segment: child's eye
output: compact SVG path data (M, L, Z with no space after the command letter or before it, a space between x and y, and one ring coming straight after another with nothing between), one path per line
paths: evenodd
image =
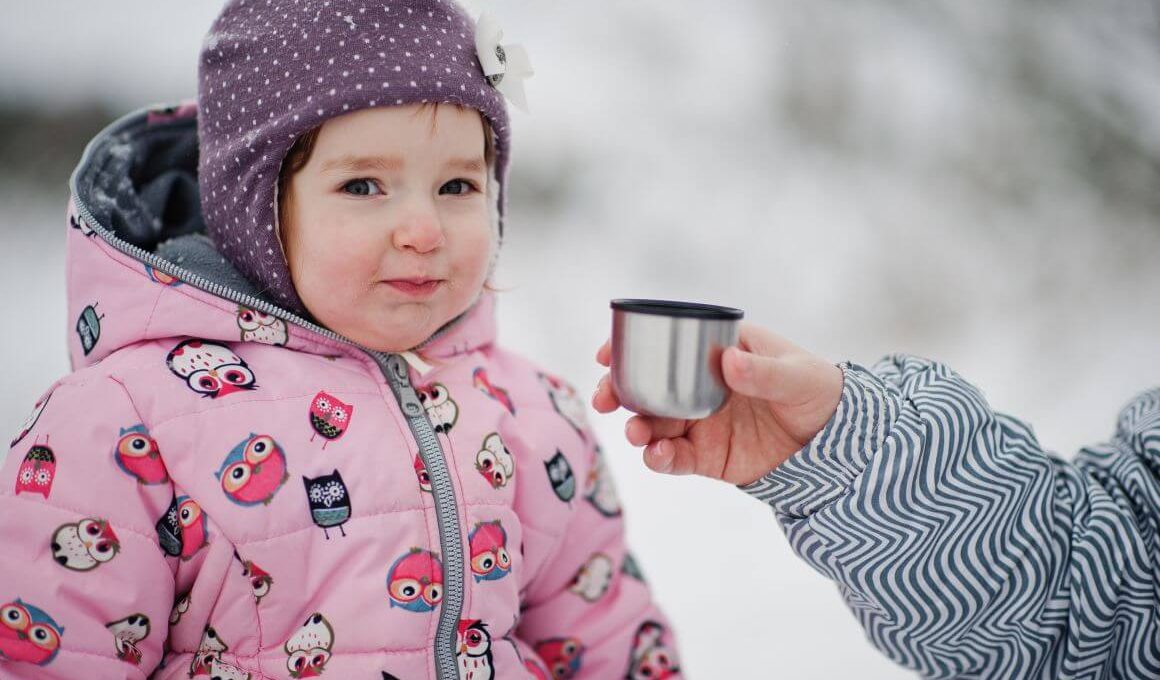
M374 195L382 193L373 180L362 178L347 181L342 187L344 190L351 189L348 194L365 196Z
M440 189L440 194L463 195L477 190L474 184L465 179L454 179L444 184Z

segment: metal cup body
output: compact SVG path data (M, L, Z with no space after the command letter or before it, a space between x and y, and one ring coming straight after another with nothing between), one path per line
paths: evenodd
M738 319L705 319L629 311L613 308L610 374L613 391L623 406L639 414L678 419L700 419L711 415L723 405L729 393L721 373L721 357L725 348L737 344L739 329Z

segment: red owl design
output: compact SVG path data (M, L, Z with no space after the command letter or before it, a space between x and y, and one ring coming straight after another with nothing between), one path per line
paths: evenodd
M331 441L339 438L347 431L353 412L353 406L341 401L324 391L320 391L311 402L309 417L311 425L315 432L327 440L323 445L323 449ZM313 434L310 441L314 440Z
M24 662L42 666L49 664L57 656L65 629L43 610L17 598L17 600L0 605L0 661Z
M630 665L627 680L662 680L676 676L680 671L675 654L665 643L666 629L662 624L654 621L644 621L637 630L630 656Z
M542 641L535 646L535 651L547 665L552 677L558 680L567 680L574 677L580 671L584 649L580 641L574 638L554 638Z
M35 445L30 448L18 470L15 488L15 494L24 492L41 494L46 500L51 491L56 474L56 462L54 454L48 446L48 441L47 437L44 445Z
M421 490L429 493L433 492L430 476L420 456L416 455L414 459L414 467L419 483Z
M138 424L120 430L120 437L114 452L114 458L120 468L125 472L136 478L141 485L163 484L169 481L168 473L156 442L149 434L144 425Z
M481 367L477 367L473 372L473 382L476 388L480 389L483 393L501 404L513 415L515 415L516 410L514 405L507 390L494 385L490 381L485 368Z

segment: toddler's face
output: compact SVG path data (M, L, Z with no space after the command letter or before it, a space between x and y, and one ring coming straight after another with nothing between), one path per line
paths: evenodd
M416 105L366 109L330 119L321 127L307 163L287 181L281 220L282 237L294 285L306 308L325 326L371 349L387 352L411 349L472 304L484 285L495 241L490 218L483 120L476 111L451 105L424 107Z

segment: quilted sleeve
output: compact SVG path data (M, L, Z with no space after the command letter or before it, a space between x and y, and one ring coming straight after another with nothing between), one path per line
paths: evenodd
M60 382L40 400L0 466L0 637L0 678L144 678L160 663L174 592L174 572L159 546L155 523L167 513L174 491L152 438L121 384L106 376L83 382Z
M1112 442L1085 450L1071 463L1046 453L1027 424L992 411L980 391L942 363L894 354L868 370L846 363L844 393L834 417L809 444L767 476L742 489L771 505L795 552L837 585L874 645L896 661L929 677L1160 677L1160 536L1160 389L1144 394L1124 410Z

